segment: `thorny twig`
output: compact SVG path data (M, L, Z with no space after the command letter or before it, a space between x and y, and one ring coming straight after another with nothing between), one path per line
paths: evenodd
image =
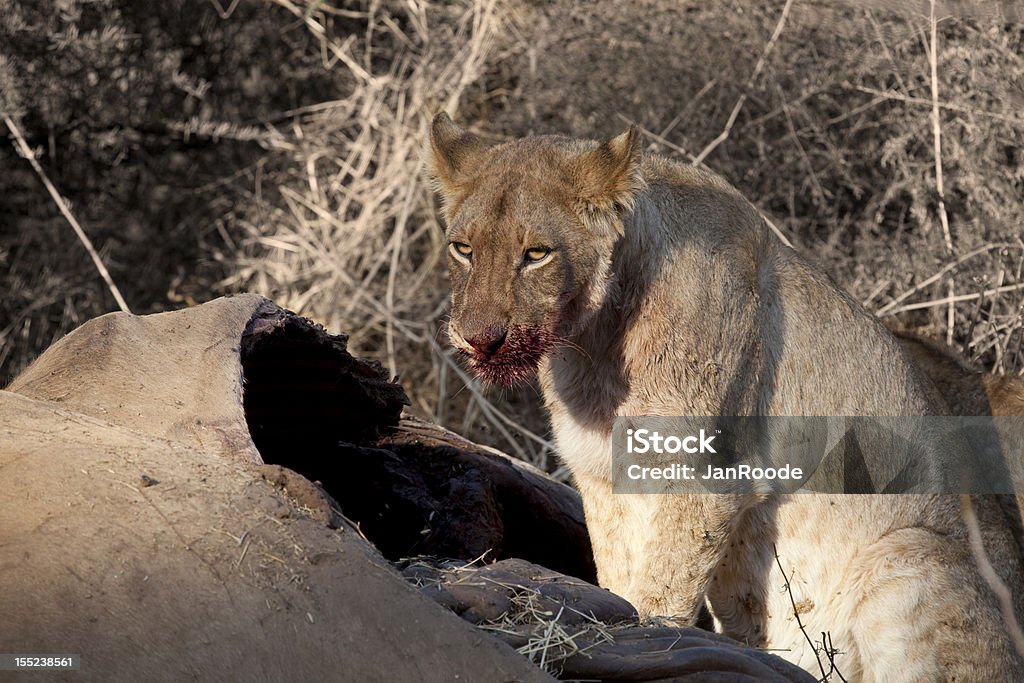
M784 587L787 592L798 627L810 646L819 666L822 676L821 681L827 681L833 673L845 683L846 679L841 674L836 666L834 658L838 651L832 647L830 635L823 634L821 645L820 649L810 637L800 617L800 613L793 595L790 577L786 574L777 551L777 547L773 543L773 550L776 562L784 581ZM820 655L820 650L824 650L830 665L830 669L826 671Z

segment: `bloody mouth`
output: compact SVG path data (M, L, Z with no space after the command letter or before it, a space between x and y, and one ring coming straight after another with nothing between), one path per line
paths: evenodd
M497 352L489 357L459 348L459 353L466 358L470 367L476 375L486 382L507 387L526 381L536 372L539 362L552 345L551 335L540 327L514 326L508 329L505 342Z

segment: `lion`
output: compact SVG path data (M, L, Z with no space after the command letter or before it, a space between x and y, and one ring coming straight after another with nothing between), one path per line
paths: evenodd
M537 373L558 451L581 493L601 585L628 599L645 615L668 615L691 624L705 603L718 631L748 644L764 647L817 674L827 656L848 680L1003 679L1024 668L999 611L999 602L976 568L956 495L658 495L612 493L611 432L616 415L928 415L944 413L941 398L881 323L811 264L771 236L761 215L735 188L710 172L643 152L636 127L602 143L556 136L533 136L489 146L441 113L433 120L426 157L445 217L451 287L450 341L481 379L508 387ZM987 550L1022 613L1022 559L997 505L978 496L973 500Z

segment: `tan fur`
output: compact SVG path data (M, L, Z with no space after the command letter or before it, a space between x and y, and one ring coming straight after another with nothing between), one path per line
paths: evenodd
M886 324L918 367L931 379L942 395L952 414L966 416L982 416L989 415L1002 418L1024 416L1024 380L985 373L974 369L961 355L944 343L903 330L892 323ZM1016 496L1001 496L997 497L1010 524L1018 545L1024 551L1024 493ZM1024 458L1024 445L1021 441L1022 430L1015 421L996 420L996 427L1004 452L1015 454L1018 467Z
M781 563L808 634L816 640L829 631L842 674L849 680L1009 680L1024 667L1008 638L994 597L976 570L955 496L908 495L674 496L612 494L610 478L611 428L615 415L922 415L945 410L934 388L908 360L886 329L814 267L771 238L756 210L724 180L700 170L641 153L632 131L604 144L553 137L521 139L490 148L470 140L442 114L434 122L430 162L444 199L449 238L472 249L472 259L450 258L453 298L450 338L482 376L504 380L508 369L536 364L558 447L582 494L602 585L627 598L645 614L671 615L690 623L706 600L719 630L744 642L764 646L817 674L819 664L795 620ZM1004 518L992 500L975 499L990 556L1021 607L1022 561ZM464 342L481 329L509 332L505 345L491 355L477 353ZM552 257L541 267L527 267L522 252L539 242L552 249ZM547 341L535 363L530 339Z
M954 414L963 415L1024 416L1024 380L992 374L983 373L971 367L957 352L940 342L905 331L893 329L894 334L914 361L936 385Z

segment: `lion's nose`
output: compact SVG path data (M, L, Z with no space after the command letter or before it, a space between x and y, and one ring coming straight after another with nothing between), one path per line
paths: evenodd
M505 329L495 327L491 327L481 333L466 339L467 343L474 348L477 352L486 357L490 357L497 353L505 341L507 333Z

